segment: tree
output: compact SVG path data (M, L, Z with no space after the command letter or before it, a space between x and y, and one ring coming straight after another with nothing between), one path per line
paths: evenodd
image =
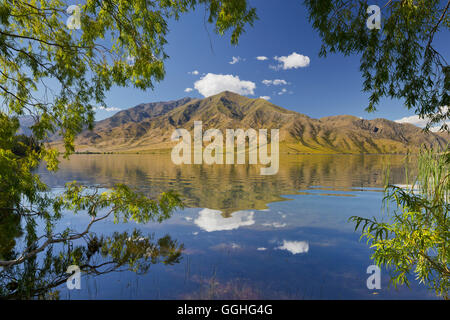
M249 8L245 0L87 0L84 5L68 8L66 1L58 0L25 1L15 0L2 0L0 4L0 96L2 100L0 112L0 221L24 221L24 230L12 228L10 234L20 235L25 230L26 246L22 252L12 251L13 241L1 254L0 266L7 270L25 262L41 252L50 250L54 244L66 244L89 235L92 224L111 215L117 220L144 222L152 220L160 221L167 219L174 210L182 205L180 197L172 192L163 193L158 200L153 200L121 184L99 195L97 190L88 190L77 184L69 184L63 195L56 197L49 192L48 188L32 170L41 162L45 161L49 170L57 170L59 153L47 144L49 135L59 132L64 142L65 158L74 152L74 137L86 127L92 128L94 118L93 105L103 105L106 92L113 86L132 86L142 90L154 88L154 83L164 78L164 62L168 57L164 50L168 28L168 20L179 20L184 12L195 10L201 5L205 8L209 23L214 24L216 33L231 32L231 43L236 44L246 25L251 25L256 18L255 8ZM61 234L54 234L54 227L66 210L87 212L93 219L84 232L68 230ZM24 115L33 116L32 138L18 137L19 117ZM46 234L36 235L36 226L39 222L46 225ZM99 209L111 209L106 216L98 217Z
M372 219L354 216L349 219L356 223L355 230L361 227L362 234L374 250L372 258L378 265L382 265L391 269L393 273L391 279L394 286L405 284L409 286L408 275L414 273L417 280L426 285L438 295L448 299L450 290L450 219L448 215L450 208L448 201L450 194L450 162L445 154L437 154L430 150L421 152L418 161L419 166L417 178L410 188L405 189L388 183L388 174L384 200L388 213L383 220ZM393 211L389 211L391 203L395 205Z
M310 20L324 42L320 54L325 57L328 53L340 52L346 55L361 54L361 62L360 69L364 79L363 90L370 93L369 103L366 110L375 111L381 97L397 98L404 101L406 107L415 111L420 117L430 119L425 129L442 122L441 130L450 131L445 121L450 118L450 96L450 68L444 57L434 48L434 41L441 31L448 31L450 27L450 1L426 0L413 0L387 1L382 10L381 30L367 27L369 1L320 0L305 0ZM437 294L447 298L450 286L449 277L449 263L450 251L448 246L450 221L448 215L449 208L448 202L450 187L449 175L450 153L448 149L444 152L440 150L424 150L419 157L419 169L415 185L410 189L403 189L386 183L384 203L394 203L395 207L393 214L389 210L384 221L354 216L349 219L357 224L355 230L361 227L363 235L375 250L372 257L377 264L389 267L393 270L392 281L394 285L409 284L408 274L415 273L417 278L434 290Z
M397 1L387 0L381 11L381 29L368 29L367 24L367 9L372 3L368 1L320 0L304 0L309 13L309 18L315 30L317 30L323 42L320 55L325 56L329 53L340 52L346 55L361 54L360 69L364 78L363 91L370 93L367 111L375 111L381 97L395 98L403 100L406 107L413 110L422 118L430 118L427 128L449 119L450 115L450 68L444 57L434 48L434 40L441 34L450 31L450 1L428 0L403 0ZM449 130L445 122L440 129Z

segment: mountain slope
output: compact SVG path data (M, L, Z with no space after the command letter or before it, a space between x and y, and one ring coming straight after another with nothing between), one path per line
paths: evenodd
M203 99L193 99L187 98L175 101L144 104L122 111L111 117L97 123L93 131L86 130L76 138L76 151L111 152L146 151L160 149L170 149L175 143L169 139L175 129L184 128L192 132L195 121L203 121L203 131L214 127L225 133L225 129L280 129L280 148L281 152L306 153L404 153L410 151L415 152L421 144L430 147L445 147L449 141L444 136L431 133L425 133L419 128L410 124L402 124L384 119L366 120L351 116L336 116L314 119L302 114L284 109L263 99L251 99L229 92L223 93Z

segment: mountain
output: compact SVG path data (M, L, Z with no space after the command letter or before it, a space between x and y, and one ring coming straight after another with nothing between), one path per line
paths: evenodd
M170 138L175 129L184 128L192 132L194 121L203 121L203 131L214 127L225 133L225 129L280 129L280 151L294 153L399 153L414 152L422 145L429 147L445 147L449 141L448 136L422 132L420 128L410 124L402 124L384 119L366 120L347 115L326 117L319 119L314 119L302 114L279 107L263 99L251 99L228 91L203 99L186 98L174 101L142 104L130 109L122 111L107 119L97 122L93 131L84 131L76 139L76 150L96 152L124 152L151 151L171 148L175 143Z

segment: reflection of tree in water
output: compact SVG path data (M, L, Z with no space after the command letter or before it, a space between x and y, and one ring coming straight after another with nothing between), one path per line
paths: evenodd
M83 275L92 275L97 276L108 273L129 270L141 275L147 273L152 265L160 263L167 265L172 265L180 262L184 247L168 235L156 240L153 235L145 236L136 229L132 232L115 233L107 237L99 237L92 233L83 236L80 244L75 246L71 243L48 247L42 256L34 255L20 264L5 268L0 271L0 299L59 299L59 293L58 286L65 284L70 276L66 271L70 265L78 265Z
M68 183L63 193L59 195L45 193L40 195L34 206L23 203L19 206L4 206L0 213L0 299L46 299L59 298L59 291L55 289L70 277L66 272L70 265L77 265L85 275L99 275L112 272L129 270L141 274L147 273L152 263L175 264L181 260L183 245L167 236L156 240L153 236L145 236L139 231L116 233L109 236L99 236L90 231L95 223L112 217L115 222L123 222L134 221L138 223L159 222L169 218L175 209L183 206L177 194L170 192L162 193L158 200L150 199L141 193L135 192L123 184L102 192L97 188L87 188L75 183ZM90 221L82 232L68 228L59 233L54 228L64 214L84 213L90 217Z

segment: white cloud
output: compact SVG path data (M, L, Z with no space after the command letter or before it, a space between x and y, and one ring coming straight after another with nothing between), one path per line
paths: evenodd
M209 73L203 77L199 80L195 82L194 86L196 90L205 97L208 97L220 93L224 91L230 91L238 94L245 95L253 95L256 85L254 82L240 80L239 76L216 74Z
M270 100L272 98L269 96L261 96L258 98L266 100Z
M187 93L194 91L193 90L192 88L191 88L187 88L183 91Z
M395 121L395 122L400 123L408 123L413 124L420 127L425 127L428 122L428 120L427 118L423 119L419 118L418 114L413 116L406 117L396 120Z
M277 61L281 63L280 64L276 66L272 66L273 69L284 69L284 70L301 68L309 66L310 62L310 58L308 56L304 56L295 52L292 53L292 54L288 56L275 57L273 58Z
M273 81L273 85L286 85L288 84L287 81L280 79L276 79L274 80Z
M430 120L428 117L421 118L417 115L413 115L413 116L404 117L395 121L395 122L400 123L409 123L415 125L419 127L424 128ZM448 112L448 106L445 106L440 108L440 113L444 114ZM436 132L440 129L442 124L439 125L430 129L431 131Z
M277 248L277 249L282 250L286 250L292 253L293 254L307 253L309 250L309 243L305 241L291 241L283 240L283 245Z
M259 56L255 58L258 59L256 60L263 61L268 60L268 57L264 56Z
M254 218L254 211L239 211L232 214L231 217L226 218L222 216L221 211L205 208L199 212L199 216L194 222L197 226L204 230L208 232L230 230L238 229L239 227L252 225L255 223Z
M274 70L277 71L281 69L281 67L276 65L269 65L269 68Z
M286 93L287 93L287 89L285 88L283 88L279 93L278 91L278 95L282 95Z
M261 82L267 86L274 85L276 86L281 85L288 85L288 82L286 80L280 79L277 79L273 80L264 80Z
M242 58L238 56L238 57L233 56L232 59L233 60L228 63L232 65L237 63L241 61L242 59Z
M195 75L199 75L199 71L197 70L195 70L191 72L188 72L188 74Z
M264 247L260 247L256 249L259 251L265 251L268 249Z
M436 127L431 127L430 130L432 132L436 132L434 133L441 132L441 126L434 126Z
M121 111L122 109L114 107L109 107L99 106L94 108L94 111L101 111L99 110L109 112Z

